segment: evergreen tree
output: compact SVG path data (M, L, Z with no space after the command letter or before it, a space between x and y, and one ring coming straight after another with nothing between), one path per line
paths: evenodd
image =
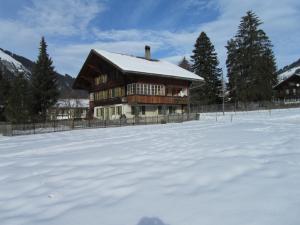
M42 120L46 120L47 113L47 109L54 105L57 101L59 94L57 86L56 77L52 60L49 56L47 52L47 45L45 41L44 37L42 37L39 50L39 55L36 63L34 67L31 79L32 86L33 108L33 113L36 119Z
M229 81L229 90L235 100L244 102L251 101L271 100L272 94L272 87L277 83L276 70L276 65L271 42L264 31L258 27L262 24L262 23L256 15L249 10L246 15L242 19L237 33L234 39L230 40L227 45L227 69Z
M178 66L189 71L191 71L191 66L189 62L186 58L187 57L183 57L183 59L179 62Z
M7 105L5 109L5 113L6 117L10 122L17 123L21 123L28 122L30 119L31 99L30 88L28 80L26 78L25 79L23 74L18 74L12 81L12 82L7 101Z
M194 46L193 55L191 56L193 64L192 69L196 74L204 78L204 83L201 88L196 88L191 93L193 102L196 99L201 102L205 104L214 104L220 102L221 82L221 70L218 66L219 64L215 50L213 45L208 37L203 31L198 38Z
M229 91L229 96L232 102L235 102L237 99L237 94L239 90L238 90L240 86L237 85L239 82L240 77L238 71L238 67L237 54L237 44L235 40L234 39L230 39L227 43L227 47L226 45L227 51L227 57L226 64L227 68L228 84L227 86Z
M3 72L0 67L0 121L4 121L5 120L5 116L4 111L7 104L7 100L10 88L10 83L4 76L4 72Z

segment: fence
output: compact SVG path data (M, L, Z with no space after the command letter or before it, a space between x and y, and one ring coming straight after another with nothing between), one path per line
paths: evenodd
M275 101L273 102L264 102L244 103L234 104L230 103L213 105L190 105L190 114L163 115L152 117L137 117L124 119L112 120L58 120L41 123L8 124L0 124L0 134L2 133L7 136L34 134L54 132L65 131L76 129L96 128L115 127L134 125L140 125L153 124L182 122L192 120L196 120L201 113L218 112L236 112L243 111L266 110L279 109L296 108L300 107L300 103L286 104L286 102Z
M7 123L3 122L0 122L0 134L2 134L6 132L6 129Z
M197 113L218 112L232 112L245 111L266 110L279 109L296 108L300 107L300 101L299 103L295 102L292 103L294 104L289 104L288 105L286 101L276 101L268 102L260 102L240 103L237 104L233 103L218 104L210 105L202 105L192 104L190 107L190 112L193 113Z
M3 134L7 136L26 135L65 131L77 129L97 128L116 127L135 125L158 124L171 123L175 123L187 121L196 120L198 115L195 113L190 114L181 114L167 115L163 115L152 117L142 117L126 118L115 120L63 120L59 120L51 121L43 123L35 123L13 124L6 124Z

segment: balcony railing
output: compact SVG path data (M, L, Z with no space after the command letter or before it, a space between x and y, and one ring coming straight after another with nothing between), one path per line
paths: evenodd
M168 104L181 105L188 104L188 97L166 96L153 96L135 95L131 95L126 97L126 101L130 104Z

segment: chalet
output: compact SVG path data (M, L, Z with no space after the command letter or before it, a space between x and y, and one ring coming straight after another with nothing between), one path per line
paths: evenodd
M275 96L276 100L282 101L285 103L300 103L300 67L296 67L294 68L289 70L281 74L280 73L278 77L279 83L273 88L275 91Z
M98 119L117 119L122 116L128 118L136 116L140 117L173 114L180 114L188 112L189 96L189 87L193 81L202 81L203 79L197 75L168 62L151 59L150 46L145 46L145 57L138 57L108 52L103 50L91 50L74 83L73 88L87 90L90 95L90 115Z
M49 110L50 119L53 120L57 120L76 119L86 119L87 117L88 112L89 108L89 99L59 99L55 105Z

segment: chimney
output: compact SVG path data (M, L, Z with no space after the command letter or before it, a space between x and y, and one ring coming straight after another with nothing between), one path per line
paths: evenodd
M151 58L151 53L150 46L146 45L145 48L145 58L148 60L152 59Z

